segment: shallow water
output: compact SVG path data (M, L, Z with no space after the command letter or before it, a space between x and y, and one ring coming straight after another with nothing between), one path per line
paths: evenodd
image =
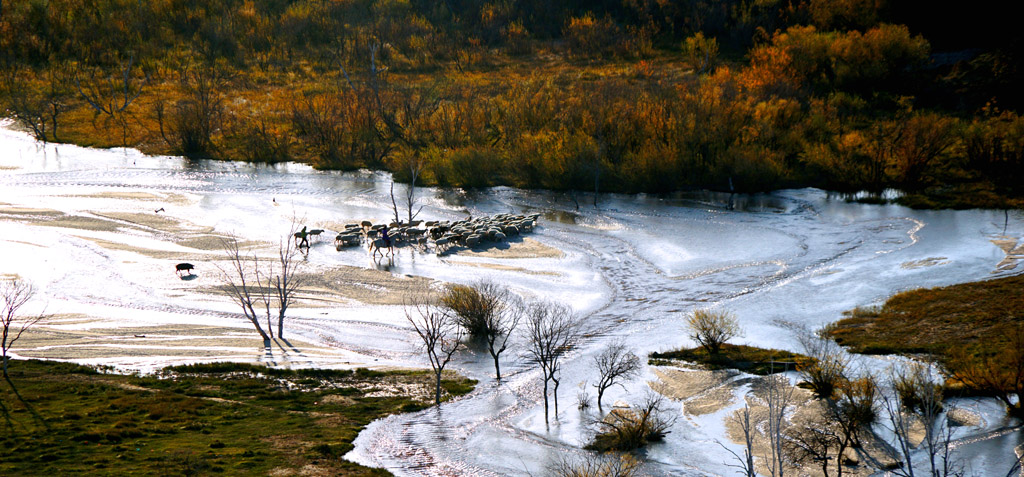
M588 334L564 367L557 422L544 426L538 374L512 349L503 365L504 382L494 383L489 356L467 351L458 356L453 368L482 382L471 395L419 413L395 416L376 422L360 435L356 448L347 458L405 475L536 475L586 441L588 414L575 408L581 383L596 379L589 362L609 341L624 342L641 354L692 345L681 326L683 315L697 307L727 308L738 316L745 335L736 342L800 351L792 327L817 328L840 318L843 310L880 303L897 291L1005 276L1019 269L996 271L1006 254L991 242L999 237L1024 238L1024 216L996 211L913 211L903 207L851 204L811 189L732 198L718 193L680 194L669 197L602 195L596 208L590 196L575 200L566 194L499 188L466 192L421 189L424 219L453 219L506 212L543 213L541 225L529 238L565 252L561 258L510 259L422 254L403 248L391 262L378 263L361 249L338 252L328 244L313 247L306 261L313 270L345 264L465 284L484 278L504 283L526 297L564 301L586 318ZM295 217L306 224L344 223L367 219L378 222L390 219L389 178L386 174L318 172L300 164L266 166L145 156L133 150L102 150L38 144L19 132L0 127L0 208L48 209L77 217L123 220L126 214L156 215L180 222L180 228L194 233L235 234L240 239L276 243ZM54 227L26 219L24 210L16 221L0 215L0 275L16 274L32 281L41 291L32 306L52 314L80 317L50 326L55 329L130 328L187 325L222 327L243 335L250 327L225 298L208 292L220 279L203 258L218 253L175 243L174 232L127 217L121 227ZM206 354L175 353L77 359L144 370L172 363L245 357L296 366L425 365L400 306L366 305L354 302L290 309L289 336L318 346L317 351L278 351L271 357L243 350L205 350ZM666 441L647 450L649 473L682 475L731 474L725 438L721 420L733 407L710 415L679 418ZM976 403L983 425L959 430L958 443L971 472L1008 468L1021 433L1001 430L1009 425L998 406ZM637 400L655 377L646 369L643 379L609 390L604 403ZM195 255L197 279L184 282L171 273L176 260ZM863 359L865 369L884 369L886 360ZM502 271L489 265L515 266Z

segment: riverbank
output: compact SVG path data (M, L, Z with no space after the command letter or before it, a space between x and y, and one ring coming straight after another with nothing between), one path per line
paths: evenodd
M421 371L316 370L287 370L229 363L168 368L149 376L107 374L107 370L51 361L17 360L10 362L10 381L0 381L0 405L5 431L0 434L4 455L0 462L0 475L51 475L108 473L158 475L238 474L259 475L390 475L386 470L367 468L342 459L360 430L371 421L395 413L416 411L430 406L432 377ZM476 382L450 374L443 382L445 400L471 392Z

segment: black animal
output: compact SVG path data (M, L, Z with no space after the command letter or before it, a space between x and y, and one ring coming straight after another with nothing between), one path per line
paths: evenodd
M162 208L160 208L156 210L155 209L155 213L165 212L165 209L161 207Z
M186 271L190 276L194 267L191 263L180 263L176 265L176 272L180 277L182 271Z

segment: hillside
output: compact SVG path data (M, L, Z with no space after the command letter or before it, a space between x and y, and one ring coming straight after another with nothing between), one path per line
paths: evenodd
M923 207L1019 207L1024 156L1024 121L1020 116L1020 38L997 2L960 17L960 30L950 30L948 18L917 15L907 5L873 1L794 1L657 2L645 0L607 2L316 0L274 1L200 0L34 0L0 5L0 98L9 116L42 140L109 147L127 145L149 152L261 162L302 161L323 169L387 168L400 180L464 187L492 186L632 192L665 192L690 188L754 191L810 185L839 191L903 189L906 204Z

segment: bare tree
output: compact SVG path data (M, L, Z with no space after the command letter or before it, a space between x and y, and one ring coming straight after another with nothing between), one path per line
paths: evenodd
M735 457L739 464L731 464L730 466L739 468L746 477L756 477L756 473L754 465L753 440L754 433L756 432L755 425L751 420L752 414L749 404L745 402L744 407L741 411L737 411L731 418L740 428L743 435L743 456L726 447L719 442L719 444Z
M528 346L527 353L533 361L539 365L542 373L545 417L545 421L549 422L548 382L553 383L556 420L558 415L557 396L561 359L572 347L575 341L579 338L582 323L567 306L549 302L539 302L531 305L527 311L528 331Z
M616 384L622 385L621 380L627 380L637 377L642 367L640 358L622 343L615 343L606 348L602 353L594 358L594 364L600 374L600 379L594 386L597 390L597 396L598 410L602 411L602 400L604 392L610 387Z
M255 252L251 255L243 254L235 237L222 241L231 266L230 270L221 269L229 294L241 307L246 317L254 326L264 341L264 347L270 347L270 341L274 338L273 321L276 314L277 326L277 336L283 339L283 327L288 309L293 302L297 291L302 284L302 279L296 274L302 262L296 259L299 254L292 239L297 228L297 221L293 220L288 234L279 242L277 268L273 262L262 263ZM255 309L261 305L265 315L266 329L262 325Z
M765 378L765 398L767 409L767 432L769 440L770 458L766 455L765 460L769 465L770 473L773 477L784 477L786 452L785 454L785 413L792 404L793 400L793 388L784 376L776 374Z
M8 352L27 329L39 322L44 315L38 315L30 317L23 317L18 314L19 310L35 295L35 288L29 283L15 279L16 280L4 281L0 286L0 300L2 300L2 314L0 314L0 326L2 326L2 336L0 336L0 347L2 347L3 377L8 378Z
M302 284L302 280L296 273L302 262L295 259L299 256L298 249L294 247L294 243L291 239L295 231L296 224L294 221L291 232L280 242L278 251L279 265L278 273L274 275L272 267L270 274L266 276L266 283L261 285L261 289L267 289L277 302L278 337L283 339L283 325L288 308L291 304L297 291ZM266 300L268 307L270 300ZM268 308L267 314L271 313Z
M549 469L551 475L559 477L631 477L641 475L640 462L629 453L614 454L608 453L587 453L581 458L573 459L566 457L561 459Z
M819 464L824 477L829 477L829 461L832 457L841 466L840 456L833 456L831 451L839 446L839 435L836 424L823 417L792 426L786 431L786 450L788 457L792 459L795 464L806 465L813 463Z
M506 289L500 289L492 284L494 292L489 294L497 298L491 313L487 314L484 323L485 328L483 337L486 343L489 352L494 362L497 380L501 381L499 356L507 349L511 335L525 314L525 306L521 300Z
M806 330L797 329L798 339L804 350L804 354L812 359L800 364L797 369L812 390L820 399L833 399L840 385L847 379L845 373L850 364L847 355L833 340L822 338Z
M836 426L838 437L837 459L841 462L837 467L837 476L841 477L843 468L841 461L846 450L851 447L861 448L860 441L862 436L870 431L871 426L877 419L876 401L877 393L877 385L872 377L864 376L858 379L844 380L839 389L838 397L834 399L826 399L826 405L827 415Z
M525 304L507 288L492 282L482 281L471 286L461 285L448 285L441 296L441 301L452 313L458 324L475 340L484 344L494 361L497 381L501 379L499 357L508 347L510 336L525 314Z
M405 165L409 175L409 182L405 190L404 205L406 209L408 221L406 223L411 224L414 219L419 214L423 207L421 205L414 213L414 209L417 201L415 197L416 191L416 184L420 175L426 167L426 161L420 155L416 154L407 160ZM399 212L394 191L394 181L392 181L390 192L392 202L395 221L400 223Z
M700 309L694 311L687 319L687 325L693 339L699 343L711 355L717 355L722 345L730 339L742 335L738 322L733 314L725 311L718 312L705 309Z
M259 259L255 253L250 257L242 254L236 237L231 237L222 241L230 265L230 270L221 269L228 294L241 308L245 317L249 320L263 340L265 349L271 346L272 332L269 311L267 317L267 331L262 327L256 308L262 298L260 291L258 275Z
M128 125L127 116L129 107L141 94L145 80L137 80L132 73L135 59L135 54L131 53L127 62L121 62L118 72L105 75L95 70L89 70L89 77L84 87L82 83L83 70L79 70L75 75L75 83L80 96L99 114L103 114L120 125L122 130L122 145L127 147Z
M31 79L25 79L32 72L12 65L0 78L0 92L6 99L6 111L22 126L28 128L36 139L45 142L50 140L58 141L59 117L70 109L69 103L72 93L69 87L68 68L61 63L46 69L35 75L35 79L44 83L46 88L38 89L31 84Z
M441 378L444 369L461 346L463 332L444 308L437 305L424 292L421 296L408 299L405 308L406 317L423 343L425 351L435 376L435 403L440 405L441 393Z
M911 457L911 451L915 446L910 440L910 429L914 421L920 422L924 429L924 440L915 447L923 447L928 457L930 476L935 477L942 477L961 474L962 470L957 459L953 455L951 428L946 417L951 410L943 404L942 387L935 378L935 373L931 366L917 363L890 370L890 379L893 385L893 392L889 395L884 395L881 401L892 428L896 443L890 450L892 457L902 462L902 467L893 471L898 475L906 477L914 477L915 471Z

